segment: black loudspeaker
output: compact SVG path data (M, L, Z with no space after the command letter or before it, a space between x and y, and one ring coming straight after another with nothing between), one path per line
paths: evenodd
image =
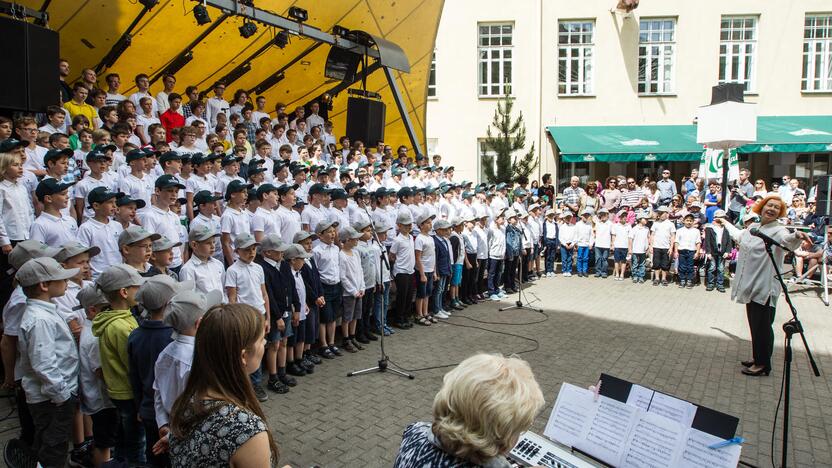
M821 216L831 216L830 207L832 207L832 176L823 176L817 179L816 204L815 214Z
M59 104L60 87L58 81L59 37L57 32L35 25L6 17L0 17L0 41L4 46L4 50L0 57L0 86L4 90L0 95L0 108L21 111L45 112L47 106Z
M725 83L712 87L712 98L711 105L717 104L730 101L744 103L744 97L745 85L736 83Z
M325 69L325 77L341 81L352 83L359 63L361 60L362 56L336 46L333 46L330 50L326 60Z
M346 134L352 143L358 140L363 141L366 147L375 146L379 140L384 141L384 135L386 106L383 102L375 100L353 97L349 97L348 101L347 114Z

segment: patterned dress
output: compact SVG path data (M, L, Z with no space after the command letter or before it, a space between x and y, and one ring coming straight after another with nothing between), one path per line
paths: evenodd
M410 425L405 429L400 449L394 464L394 468L507 468L511 465L503 456L494 457L484 464L475 464L444 452L432 432L430 423L424 422L418 422Z

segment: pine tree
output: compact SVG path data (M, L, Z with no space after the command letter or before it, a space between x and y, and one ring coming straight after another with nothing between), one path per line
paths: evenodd
M526 132L522 112L520 112L516 120L512 120L512 114L514 99L508 94L499 101L491 124L487 130L487 137L484 143L484 152L482 156L482 162L486 178L489 183L510 183L522 176L528 177L537 166L538 162L533 142L529 151L519 157L514 157L514 153L525 149ZM494 152L497 156L487 156L488 151ZM496 157L496 166L493 162Z

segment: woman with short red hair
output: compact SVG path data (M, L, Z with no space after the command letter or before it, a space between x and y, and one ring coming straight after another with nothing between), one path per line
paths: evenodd
M768 257L763 240L750 232L755 229L790 249L796 249L803 240L811 242L810 237L804 232L798 231L790 232L778 220L786 216L786 205L778 194L768 194L752 207L752 211L760 216L760 221L750 224L747 229L741 230L720 218L716 218L714 222L724 227L739 246L739 251L735 277L732 287L732 300L745 305L752 340L753 360L741 362L744 366L741 373L752 376L769 375L771 368L771 359L774 343L773 323L775 314L776 302L781 293L781 287L775 276L775 270ZM781 272L786 251L778 247L772 245L774 257Z

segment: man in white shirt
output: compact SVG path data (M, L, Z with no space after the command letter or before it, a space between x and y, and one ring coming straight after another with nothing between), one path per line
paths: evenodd
M158 116L159 114L157 102L149 92L149 80L148 75L141 73L136 76L135 81L138 90L129 97L129 98L134 104L137 109L140 108L140 99L143 97L151 98L152 102L152 114Z
M225 83L217 82L213 89L215 95L207 100L206 107L206 116L210 124L210 128L215 128L217 124L217 115L221 113L225 114L228 118L229 114L229 103L223 99L223 94L225 90Z
M176 79L173 75L165 73L162 78L164 89L158 93L156 97L157 109L159 115L167 111L170 106L168 98L169 94L173 92L176 83ZM182 112L181 108L177 111L181 114Z
M147 230L161 235L169 239L179 239L179 230L180 222L179 215L171 211L170 207L178 197L179 190L184 189L184 185L173 175L165 174L156 179L155 186L155 200L152 206L139 213L142 225ZM173 259L169 267L173 271L178 273L183 263L182 249L173 248Z
M105 77L108 87L105 102L107 106L115 106L122 101L126 100L125 96L119 93L120 81L120 76L116 73L110 73Z
M310 115L305 117L306 122L308 131L315 127L321 127L322 131L325 121L318 114L321 105L317 102L312 102L310 105Z
M252 111L252 121L256 122L260 126L261 119L270 117L268 113L265 109L266 103L266 98L263 96L258 96L255 101L256 109Z

